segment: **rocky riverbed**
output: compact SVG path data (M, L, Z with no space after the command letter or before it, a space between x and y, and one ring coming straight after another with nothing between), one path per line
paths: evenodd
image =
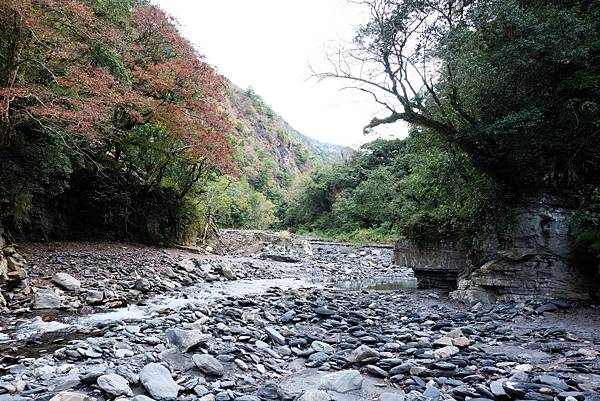
M200 249L164 249L117 243L73 243L23 244L18 251L28 262L29 286L9 295L0 326L0 401L13 400L81 401L86 400L149 400L254 401L258 400L337 401L516 400L553 401L600 400L600 310L592 306L574 305L559 301L544 303L504 303L469 307L449 301L446 293L417 290L413 274L391 264L392 249L379 247L354 248L334 244L262 239L249 244L230 241L219 256Z

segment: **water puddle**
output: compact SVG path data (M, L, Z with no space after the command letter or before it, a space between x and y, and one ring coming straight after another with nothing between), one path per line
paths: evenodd
M369 291L388 291L413 290L417 288L417 278L406 276L392 276L381 276L366 278L353 278L331 279L323 281L323 284L328 285L345 290L356 291L364 290Z

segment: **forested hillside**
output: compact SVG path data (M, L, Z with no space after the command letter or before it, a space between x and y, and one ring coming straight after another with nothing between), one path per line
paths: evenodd
M206 226L206 219L214 219L218 224L248 227L266 227L276 222L277 207L283 204L284 194L295 179L319 164L341 158L343 154L310 141L291 128L252 91L243 92L217 73L178 31L172 19L158 8L138 0L81 1L17 0L0 3L0 161L0 218L13 235L39 239L74 239L97 238L132 239L154 242L187 241L194 239Z

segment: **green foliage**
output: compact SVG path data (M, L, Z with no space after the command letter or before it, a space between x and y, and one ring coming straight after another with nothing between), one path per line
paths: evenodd
M199 199L199 207L205 216L211 214L219 226L242 228L258 228L262 229L267 228L275 222L275 205L263 194L253 189L246 179L239 179L223 176L213 182L208 183Z
M455 239L469 239L483 223L492 221L501 206L498 190L492 180L478 172L466 155L437 136L414 131L408 140L377 140L363 146L360 152L348 163L320 170L304 181L294 196L289 200L285 221L290 227L307 231L321 231L338 237L352 233L379 233L376 235L401 235L419 241L429 241L448 238Z

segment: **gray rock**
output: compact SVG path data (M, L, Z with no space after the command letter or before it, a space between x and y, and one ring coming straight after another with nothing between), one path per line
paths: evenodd
M80 289L81 285L80 281L70 275L66 273L57 273L52 277L52 282L59 287L65 290L70 291L76 291Z
M257 392L258 397L265 400L281 400L281 391L279 387L276 383L271 382L267 382L260 386Z
M333 391L341 393L345 393L350 391L357 390L362 388L363 378L361 374L356 370L344 370L338 372L327 374L322 377L319 385L319 389Z
M212 337L211 335L205 334L198 330L185 330L177 328L171 328L166 330L165 335L169 343L178 347L181 351L186 352L196 346L200 344L204 344L208 342Z
M137 395L132 398L132 401L155 401L155 400L147 396L143 395Z
M325 392L321 390L315 389L310 389L300 396L297 401L330 401L331 397Z
M221 273L226 279L231 280L236 280L237 278L231 267L227 265L223 265L221 268Z
M351 362L360 363L366 359L374 357L379 357L379 352L371 348L366 345L362 345L357 348L351 352L347 359Z
M102 291L92 290L88 290L86 294L86 302L90 305L96 305L101 304L104 298L104 295Z
M407 396L403 393L395 393L387 392L385 393L380 394L379 401L405 401Z
M460 352L459 348L458 348L454 346L448 346L441 348L434 351L434 355L436 359L443 359L448 358L459 353Z
M224 367L220 362L210 355L206 354L196 354L192 356L192 360L201 371L206 374L210 376L223 376L224 372Z
M86 395L77 393L67 392L61 392L50 399L50 401L90 401L90 398Z
M320 341L314 341L311 343L311 347L317 352L323 352L327 354L332 354L336 351L335 350L331 345Z
M152 287L152 283L148 279L144 278L140 278L136 280L134 285L134 289L139 291L143 293L146 293L150 291Z
M129 382L123 377L119 375L115 374L106 374L101 376L97 378L97 383L100 388L107 393L116 396L124 395L128 396L133 394L129 386Z
M62 303L62 298L52 289L48 289L40 288L35 291L33 297L33 309L56 309L60 308Z
M143 368L139 373L140 381L149 394L157 401L170 401L176 399L179 391L179 385L172 379L170 371L162 365L157 363L150 363Z
M285 345L286 343L285 337L275 328L273 327L266 327L265 330L266 334L275 342L281 345Z

